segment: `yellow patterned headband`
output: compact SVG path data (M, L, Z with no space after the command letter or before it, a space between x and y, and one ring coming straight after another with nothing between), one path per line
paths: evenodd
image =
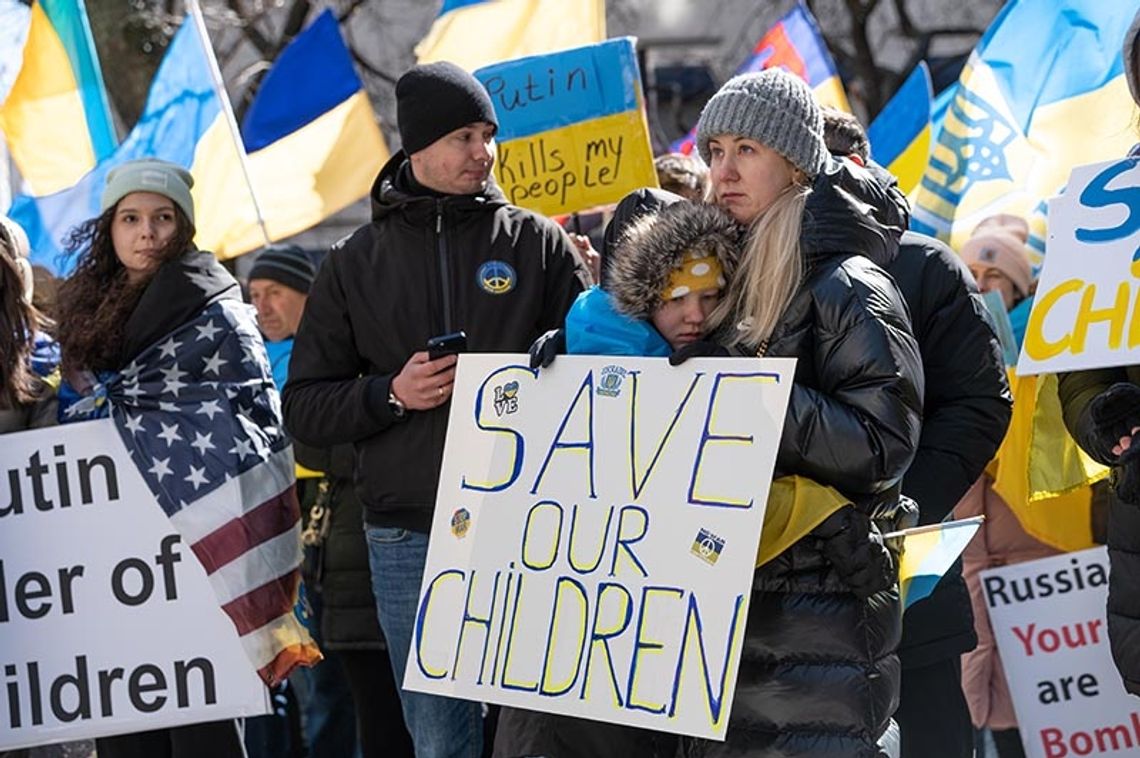
M692 292L714 289L721 289L726 285L721 264L717 257L712 255L704 256L697 252L690 252L685 254L680 266L673 271L661 296L666 301L682 297Z

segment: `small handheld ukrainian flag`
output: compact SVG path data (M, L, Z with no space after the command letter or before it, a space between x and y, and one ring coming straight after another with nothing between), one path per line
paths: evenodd
M885 535L883 539L902 538L902 554L899 572L900 595L904 610L931 594L941 578L957 559L977 532L984 521L984 515L893 532Z

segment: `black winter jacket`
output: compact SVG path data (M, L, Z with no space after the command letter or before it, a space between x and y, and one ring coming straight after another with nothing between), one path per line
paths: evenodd
M972 277L959 256L941 241L913 232L905 232L895 259L887 268L907 301L926 376L922 431L917 453L903 481L902 492L918 504L920 524L934 524L944 519L980 475L998 449L1010 421L1012 400L998 339ZM971 603L958 561L926 599L907 610L899 653L904 669L923 666L960 655L976 646Z
M899 210L866 170L833 161L818 178L809 197L801 243L808 267L804 283L775 329L765 355L798 357L793 390L777 459L777 476L800 474L842 491L884 531L905 524L898 489L919 440L923 383L922 366L902 296L882 268L893 260L902 228ZM878 742L887 730L898 699L900 670L895 650L901 633L901 607L895 586L861 601L839 577L822 553L820 536L809 535L756 571L734 704L725 743L685 741L687 755L762 758L817 756L853 758L882 755Z
M285 427L300 441L319 448L354 442L356 454L356 487L368 524L429 532L450 404L397 419L387 404L390 383L413 353L424 350L429 337L465 330L471 352L524 352L541 333L558 326L588 279L567 234L548 219L509 204L492 179L483 194L441 196L412 193L400 170L407 160L400 151L383 168L372 188L372 221L332 248L314 282L295 341L284 397Z
M1140 696L1140 504L1123 502L1113 495L1110 499L1107 535L1107 543L1110 562L1109 593L1107 604L1108 635L1112 654L1126 690ZM1108 466L1115 463L1096 442L1089 406L1094 398L1117 382L1129 382L1140 386L1140 366L1127 366L1060 374L1058 390L1066 426L1076 441L1091 457Z

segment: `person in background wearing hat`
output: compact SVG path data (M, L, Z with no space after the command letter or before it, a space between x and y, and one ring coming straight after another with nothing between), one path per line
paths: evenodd
M396 84L398 130L404 147L382 169L372 189L373 220L333 247L320 268L296 337L284 398L286 427L297 440L320 448L353 442L356 454L356 490L363 504L377 612L397 682L403 677L425 561L457 358L452 354L430 360L425 346L430 338L465 331L468 350L476 352L521 352L546 331L558 326L588 277L567 235L552 221L509 204L491 176L498 122L488 93L474 77L452 63L442 62L414 66ZM401 690L402 707L418 758L478 757L483 749L482 705L478 703Z
M963 572L970 592L978 645L961 657L962 685L980 747L984 728L991 731L1000 758L1017 758L1024 755L1009 688L1001 663L981 586L980 572L992 567L1009 565L1056 555L1061 551L1034 538L1023 527L1012 509L993 488L994 480L988 473L983 473L954 508L954 518L967 518L981 515L986 517L978 533L963 552ZM983 292L999 292L1007 312L1029 297L1033 281L1027 246L1028 226L1023 218L1003 214L982 220L959 253Z
M972 276L960 257L941 241L907 230L900 241L898 254L886 269L906 299L922 357L926 380L922 433L916 455L903 480L902 491L918 505L920 526L943 521L978 478L996 452L1010 423L1012 400L999 343ZM970 758L974 753L974 731L961 684L961 655L977 645L970 597L959 562L943 576L932 594L906 610L899 653L902 668L900 705L895 717L900 725L902 758ZM831 154L867 166L906 205L894 177L870 161L870 146L863 127L854 115L831 108L824 108L824 136Z
M62 356L61 421L75 420L67 408L83 409L81 401L100 386L111 401L94 406L104 413L110 404L132 407L132 399L125 394L122 370L163 338L195 320L207 308L226 301L242 302L240 286L212 254L194 248L194 206L190 190L194 180L185 169L164 161L148 158L123 163L109 172L99 215L71 230L66 250L77 259L74 270L59 288L58 333ZM239 724L233 719L99 738L95 743L99 758L171 758L194 755L216 758L245 758ZM260 374L261 367L247 369L243 366L228 366L216 379L239 371L243 380Z
M899 694L898 645L900 622L896 559L880 535L904 526L914 517L913 504L899 495L899 485L919 442L923 386L922 364L902 295L882 268L893 260L905 220L894 198L868 172L850 162L830 159L823 137L823 116L812 92L801 79L779 68L731 78L705 105L697 125L697 149L710 168L711 200L748 228L739 263L725 296L711 319L719 346L697 341L672 353L673 364L688 356L720 353L797 358L794 379L773 476L801 476L838 491L848 502L829 513L816 529L756 569L733 709L723 743L702 741L689 745L686 755L748 757L897 755L897 729L891 719Z
M1113 657L1126 691L1140 696L1140 592L1140 444L1136 436L1140 431L1140 364L1064 373L1059 376L1059 393L1066 427L1084 451L1099 462L1111 467L1111 480L1114 497L1110 500L1107 529L1107 540L1110 568L1107 613L1108 636ZM1133 100L1140 106L1140 15L1138 11L1125 35L1122 53L1126 80ZM1131 158L1140 157L1139 143L1130 152Z
M295 245L269 246L258 256L248 276L250 301L257 311L258 324L265 339L274 381L280 391L284 388L295 334L299 325L316 272L315 266L303 249Z

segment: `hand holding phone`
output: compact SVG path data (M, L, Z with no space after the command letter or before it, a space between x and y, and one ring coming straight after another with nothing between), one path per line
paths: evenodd
M464 330L449 334L433 337L428 340L427 345L429 360L433 361L445 356L458 354L467 351L467 337Z

